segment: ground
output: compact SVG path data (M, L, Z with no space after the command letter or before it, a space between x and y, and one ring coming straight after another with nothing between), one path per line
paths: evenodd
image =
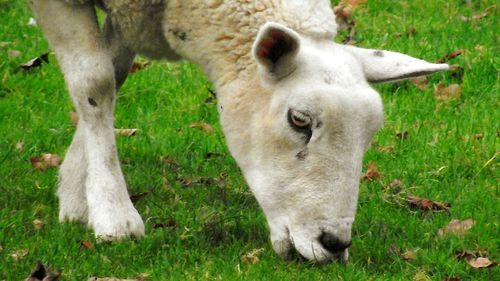
M132 75L121 90L116 111L116 128L137 128L138 132L132 137L118 136L118 147L125 176L136 206L145 221L147 236L142 239L109 244L96 244L92 232L80 224L58 224L56 191L57 169L36 170L30 160L47 152L63 156L74 131L69 115L72 108L53 54L48 55L48 62L28 71L20 70L19 65L50 50L39 29L28 24L32 16L24 1L0 0L0 193L0 280L23 280L39 260L55 269L62 269L62 280L85 280L92 276L131 278L147 272L150 280L445 280L499 280L500 267L474 268L456 254L466 251L496 261L500 261L498 170L499 133L499 85L498 8L493 1L372 1L355 8L356 46L390 49L432 61L458 50L463 50L460 56L448 59L448 63L460 65L460 70L430 76L427 87L421 90L412 82L376 86L383 98L386 116L385 127L376 136L365 158L364 170L374 162L381 176L362 182L350 261L346 265L335 263L321 266L299 261L281 261L271 249L265 219L225 145L209 83L198 67L187 63L175 64L156 62ZM412 195L450 203L449 211L426 210L408 205L406 199ZM437 235L438 231L453 219L473 219L475 223L465 234ZM457 84L461 86L461 96L455 93L435 98L439 83L446 85ZM343 39L351 33L343 30L337 40ZM207 126L192 126L196 122L210 124L214 132Z

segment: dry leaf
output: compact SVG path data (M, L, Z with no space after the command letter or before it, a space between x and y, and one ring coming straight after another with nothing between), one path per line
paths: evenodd
M459 56L463 54L465 50L464 49L461 49L454 51L448 54L447 54L438 60L437 61L436 63L444 63Z
M86 240L82 240L81 242L80 240L80 246L87 249L93 249L94 247L92 243L90 241Z
M434 92L434 96L437 100L448 101L455 100L461 97L461 86L457 84L452 84L448 86L443 85L445 84L440 83L437 87L436 91Z
M411 80L414 86L423 91L424 90L426 89L429 83L428 78L425 76L420 76L422 77L418 77Z
M18 67L25 71L28 71L41 66L43 62L48 63L48 57L49 53L45 53L37 57L32 59L27 62L20 65Z
M28 250L24 249L22 249L20 250L15 251L10 255L16 262L23 258L28 254Z
M260 261L259 256L264 250L264 248L258 248L260 249L255 249L246 254L241 256L241 261L247 263L253 264L257 264Z
M138 129L115 129L115 134L121 136L129 137L133 136L137 133Z
M215 131L214 130L213 127L209 124L201 122L196 122L189 125L189 128L193 128L200 129L207 133L211 133Z
M61 274L60 272L52 272L50 268L49 267L45 267L40 261L37 261L37 264L35 268L25 280L26 281L54 281L59 280L59 278Z
M42 156L37 157L33 157L30 159L33 167L37 170L44 170L50 167L59 167L59 166L61 162L61 157L56 154L52 154L46 153L47 154L42 154Z
M16 150L21 151L24 147L24 140L19 140L16 144L15 146Z
M485 11L479 14L476 14L470 17L460 16L459 18L460 20L465 22L476 21L484 18L489 15L490 12L496 9L496 5L494 5L486 9L485 10Z
M366 173L362 176L362 180L367 180L372 181L376 179L380 178L381 174L378 170L378 169L375 162L373 162L373 161L369 163L368 166Z
M35 219L33 222L33 224L36 230L41 230L45 224L42 220L38 219Z
M415 252L409 250L407 251L406 251L400 255L403 260L407 260L408 261L412 260L416 260L417 257Z
M448 225L438 230L438 236L442 236L449 233L459 235L463 235L469 231L475 223L474 219L469 219L462 221L454 219L453 218Z
M129 71L131 74L135 73L151 65L152 63L153 62L149 61L145 60L147 61L138 61L134 62Z
M21 56L22 54L23 53L17 50L9 50L8 53L8 57L11 58L16 58Z
M409 196L406 200L412 208L413 207L423 210L431 210L444 211L448 211L450 207L450 203L444 202L433 201L427 198L423 198L414 196Z
M499 263L490 261L489 258L485 257L479 257L475 258L468 258L466 262L474 268L488 268L493 267L499 265L497 264Z

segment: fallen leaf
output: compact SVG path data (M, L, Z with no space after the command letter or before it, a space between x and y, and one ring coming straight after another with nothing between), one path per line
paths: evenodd
M38 219L35 219L33 222L33 224L36 230L41 230L45 224L42 220Z
M11 58L16 58L21 56L22 54L23 53L17 50L9 50L8 53L8 57Z
M493 267L499 265L497 264L499 263L490 261L489 258L485 257L479 257L475 258L469 258L467 259L467 263L474 268L488 268Z
M485 10L484 12L477 14L474 15L470 17L460 16L459 18L460 20L465 22L476 21L484 18L489 15L490 12L496 9L496 5L494 5L486 9Z
M479 140L483 139L484 135L481 133L477 133L479 134L474 134L473 137L474 139Z
M201 122L196 122L189 125L189 128L193 128L200 129L207 133L211 133L215 131L214 130L213 127L209 124Z
M255 249L246 254L242 255L240 259L241 259L242 262L253 264L257 264L260 261L259 256L264 250L264 248L258 248L260 249Z
M49 53L45 53L37 57L32 59L27 62L20 65L18 67L25 71L28 71L41 66L43 62L48 63L48 57Z
M412 260L416 260L417 257L415 252L413 251L407 250L409 251L406 251L400 255L403 260L407 260L408 261Z
M44 170L50 167L59 167L61 162L61 158L59 155L55 154L46 153L38 157L33 157L30 159L33 167L37 170Z
M26 281L54 281L59 280L59 278L61 274L60 272L53 272L49 267L45 267L40 261L37 261L35 268L25 280Z
M463 54L465 50L464 49L461 49L457 50L447 54L435 62L438 63L444 63L459 56Z
M84 240L80 241L80 246L87 249L93 249L94 247L92 243L93 242L91 242L87 240Z
M15 146L16 150L21 151L24 147L24 140L19 140L16 144Z
M381 174L378 170L378 169L375 162L373 162L373 161L369 163L368 166L366 173L362 176L362 180L367 180L372 181L376 179L380 178Z
M443 85L445 84L440 83L437 87L436 92L435 90L434 95L435 99L444 101L448 101L455 100L461 97L461 86L457 84L452 84L448 86Z
M426 89L429 83L428 78L425 76L420 76L422 77L418 77L411 80L414 86L423 91L424 90Z
M147 195L148 194L150 193L148 192L138 192L140 193L136 193L130 196L130 198L132 202L132 203L136 203L137 202Z
M136 135L138 129L115 129L115 134L121 136L130 137Z
M166 156L162 156L161 158L160 156L160 161L167 165L168 168L173 172L177 172L181 170L181 166L174 160Z
M24 249L22 249L20 250L15 251L10 255L12 259L17 262L18 261L28 255L28 250Z
M133 63L129 71L131 74L135 73L151 65L152 63L152 62L147 60L145 61L137 61Z
M433 201L427 198L423 198L415 196L408 196L406 200L411 207L414 207L423 210L431 210L444 211L448 211L450 207L450 203L444 202Z
M456 219L452 219L449 224L442 228L438 230L438 235L441 236L448 234L463 235L469 231L475 223L474 219L469 219L462 221Z

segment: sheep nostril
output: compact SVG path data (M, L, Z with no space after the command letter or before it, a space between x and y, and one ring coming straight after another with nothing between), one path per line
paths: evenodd
M327 232L323 232L318 239L321 245L332 254L337 254L342 252L346 249L351 245L351 241L343 241L336 236L332 234Z

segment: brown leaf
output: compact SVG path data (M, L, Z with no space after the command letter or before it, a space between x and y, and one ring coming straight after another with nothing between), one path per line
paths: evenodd
M20 250L15 251L10 254L12 255L10 255L12 259L17 262L23 258L28 255L28 250L24 249L20 249Z
M444 101L448 101L455 100L461 97L461 86L457 84L452 84L448 86L443 85L445 84L440 83L437 87L436 92L435 90L434 95L435 99Z
M25 280L26 281L54 281L59 280L59 278L61 274L60 272L53 272L49 267L45 267L40 261L37 261L35 268Z
M479 257L475 258L469 258L467 259L467 263L474 268L488 268L493 267L499 265L497 264L499 263L490 261L489 258L485 257Z
M255 249L251 251L246 254L242 255L240 259L241 259L242 262L253 264L257 264L260 261L259 256L264 250L264 248L258 248L260 249Z
M136 134L138 131L138 129L115 129L115 134L120 136L129 137L136 135Z
M463 235L467 233L472 227L475 223L474 219L469 219L462 221L454 219L453 218L448 225L438 230L438 235L441 236L448 234Z
M42 220L38 219L35 219L33 222L33 224L36 230L41 230L45 224Z
M16 150L21 151L24 147L24 140L19 140L16 144L15 146Z
M196 122L189 125L189 128L193 128L200 129L207 133L213 133L214 131L213 127L209 124L201 122Z
M8 57L11 58L16 58L21 56L22 54L23 53L17 50L9 50L8 53Z
M141 70L146 68L152 64L152 62L147 60L145 61L138 61L134 62L129 71L131 74L135 73Z
M412 82L414 86L423 91L426 89L429 83L428 78L426 76L423 76L419 77L412 79Z
M438 63L444 63L459 56L463 54L465 50L464 49L461 49L454 51L448 54L447 54L435 62Z
M25 71L28 71L41 66L43 62L48 63L48 57L49 53L45 53L37 57L32 59L27 62L20 65L18 67Z
M417 256L415 252L413 251L407 250L409 251L406 251L400 255L403 260L407 260L408 261L412 260L416 260Z
M84 240L80 241L80 246L87 249L93 249L94 247L92 243L93 242L91 242L87 240Z
M423 210L431 210L444 211L448 211L450 207L450 203L444 202L433 201L427 198L423 198L415 196L409 196L406 200L412 208L413 207Z
M37 170L44 170L50 167L59 167L59 166L61 162L61 157L56 154L52 154L46 153L47 154L42 154L42 156L37 157L33 157L30 159L33 167Z
M458 18L462 21L467 22L480 20L484 18L489 15L490 12L496 9L496 5L494 5L486 9L485 10L484 12L477 14L474 15L470 17L461 16Z
M373 161L369 163L368 166L366 173L362 176L362 180L367 180L372 181L376 179L380 178L381 174L378 170L378 169L375 162L373 162Z

